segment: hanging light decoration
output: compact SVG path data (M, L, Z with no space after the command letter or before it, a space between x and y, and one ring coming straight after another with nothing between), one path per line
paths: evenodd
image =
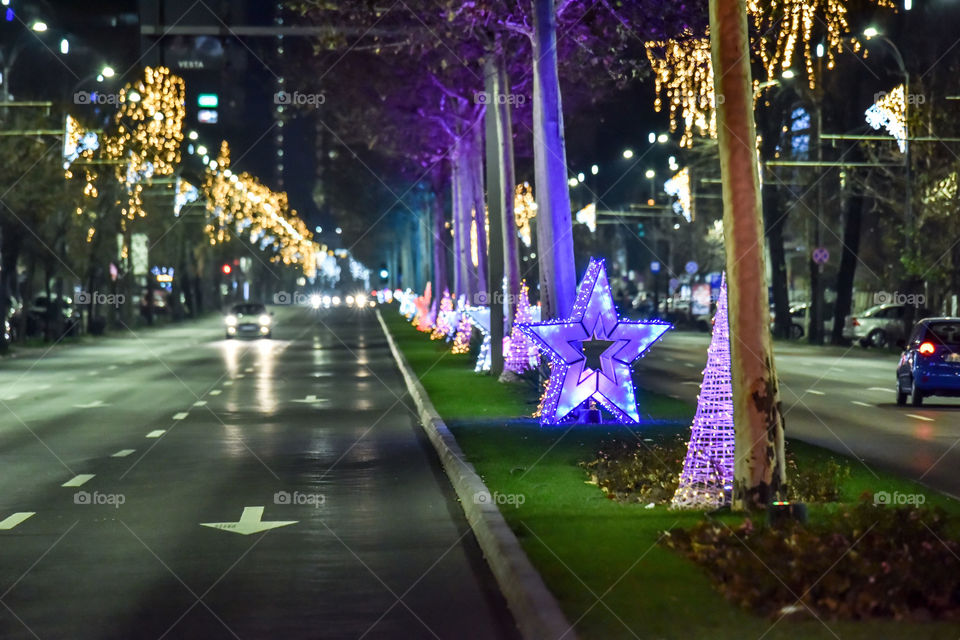
M647 55L654 73L656 96L654 105L657 113L663 109L664 97L669 104L670 131L675 132L682 124L682 134L679 143L681 147L691 147L693 135L716 137L716 102L713 83L710 42L708 37L697 37L687 30L680 39L648 42L645 46Z
M528 247L532 245L532 236L531 221L536 217L537 209L537 205L535 201L532 186L527 182L523 182L522 184L518 184L515 189L514 215L518 234L524 245Z
M901 84L889 92L885 94L866 110L865 115L867 123L875 130L884 129L895 139L901 152L905 152L907 136L906 117L905 86Z
M692 222L693 218L693 202L691 192L690 176L689 167L685 167L664 183L664 191L669 195L677 198L672 205L674 212L683 216L687 222Z

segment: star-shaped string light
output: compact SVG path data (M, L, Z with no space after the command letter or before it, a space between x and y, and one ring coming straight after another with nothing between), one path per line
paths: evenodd
M571 413L592 399L612 414L618 422L629 423L640 422L630 365L649 349L673 325L659 321L628 321L620 319L615 308L603 260L592 259L579 286L572 317L568 320L516 325L534 340L551 362L551 375L545 392L540 416L542 424L556 424L571 420Z

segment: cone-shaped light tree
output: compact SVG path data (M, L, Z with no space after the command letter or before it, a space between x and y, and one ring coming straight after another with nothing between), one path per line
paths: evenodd
M727 267L733 403L736 432L736 454L733 499L734 509L763 508L781 492L786 482L784 458L784 428L769 328L769 312L763 250L764 241L761 211L746 7L745 0L710 0L710 32L717 110L718 143L722 180L723 216Z
M729 500L732 486L735 443L731 378L729 326L727 308L727 286L724 278L718 296L711 343L708 349L708 354L687 452L677 489L671 503L675 508L700 508L711 509L721 506Z

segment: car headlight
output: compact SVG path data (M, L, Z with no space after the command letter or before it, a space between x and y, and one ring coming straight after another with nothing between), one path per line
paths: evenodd
M354 301L354 296L350 295L346 295L346 303L349 307L349 305L353 305Z
M314 309L318 309L321 305L321 296L314 294L309 297L310 304Z
M332 301L333 306L339 306L341 299L337 296L333 296Z
M360 307L366 306L367 300L365 295L357 295L355 299L356 301L357 306Z
M238 321L237 317L236 316L231 314L231 315L226 316L225 321L226 325L229 326L236 326Z
M263 314L259 316L259 323L262 325L270 325L271 323L271 318L268 314Z

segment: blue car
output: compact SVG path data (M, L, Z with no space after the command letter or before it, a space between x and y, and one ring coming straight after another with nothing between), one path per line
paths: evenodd
M897 367L897 405L905 405L909 394L913 406L921 406L924 398L930 396L960 396L960 318L929 318L919 321L915 326Z

